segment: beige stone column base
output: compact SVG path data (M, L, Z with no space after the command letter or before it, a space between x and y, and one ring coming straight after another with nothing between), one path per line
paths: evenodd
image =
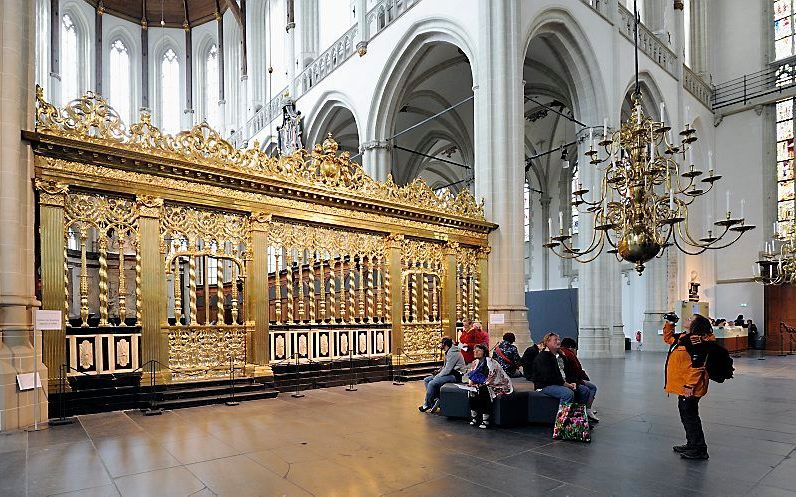
M44 390L48 383L48 370L41 362L41 355L34 359L33 347L28 338L30 334L29 330L11 329L0 330L0 432L19 429L34 425L35 401L37 392L39 396L38 422L41 426L49 419L47 398ZM33 372L35 359L39 361L38 371L41 379L42 388L19 392L16 375L20 373L28 373Z
M578 342L578 356L582 358L607 358L612 357L611 344L611 327L607 326L596 326L594 327L582 327L579 329Z
M488 306L488 315L482 324L489 334L490 338L490 349L500 342L504 333L511 332L515 334L516 338L515 344L521 355L531 342L529 324L527 317L527 308L523 306ZM488 324L496 319L495 315L503 315L503 324ZM501 320L498 316L497 320Z

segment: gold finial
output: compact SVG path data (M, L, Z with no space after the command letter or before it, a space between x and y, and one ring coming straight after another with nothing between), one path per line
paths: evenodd
M331 132L329 132L326 139L324 141L322 146L324 152L328 154L331 153L336 153L339 147L338 143L333 139Z

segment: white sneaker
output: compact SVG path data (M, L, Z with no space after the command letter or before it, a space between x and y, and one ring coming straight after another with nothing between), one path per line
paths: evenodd
M599 422L600 420L596 415L593 409L589 408L588 410L587 408L587 415L589 419L595 422Z

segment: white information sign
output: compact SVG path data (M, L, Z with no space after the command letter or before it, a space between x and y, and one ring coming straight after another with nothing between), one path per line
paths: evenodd
M58 310L35 310L35 329L40 331L45 330L62 330L62 320L63 312Z
M17 375L17 380L20 391L30 390L34 388L34 377L35 379L36 387L41 388L41 379L39 373L25 373Z
M500 325L505 324L505 314L501 313L496 313L494 314L490 314L489 317L489 324L491 324Z

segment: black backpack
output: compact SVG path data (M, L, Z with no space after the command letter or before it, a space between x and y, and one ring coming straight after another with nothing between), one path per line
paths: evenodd
M733 374L734 370L733 361L727 349L715 342L704 342L707 349L707 353L705 363L705 368L708 375L709 379L722 384L725 380L733 378Z
M676 348L680 344L684 345L691 357L692 367L700 367L704 366L709 379L721 384L726 380L732 378L734 370L733 361L727 349L714 341L704 341L697 344L692 344L688 338L680 341L680 334L671 347L669 353Z

